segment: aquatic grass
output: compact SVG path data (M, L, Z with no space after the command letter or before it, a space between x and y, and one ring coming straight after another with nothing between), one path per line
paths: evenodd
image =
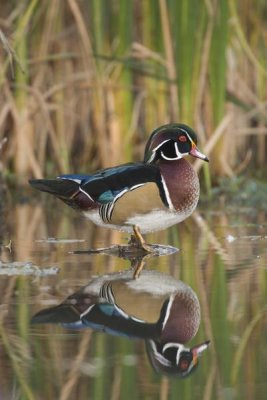
M29 322L28 307L25 301L25 298L27 298L29 294L28 278L27 280L27 278L22 276L23 277L18 277L17 281L18 297L17 318L18 330L21 338L26 342L27 342L29 330Z
M25 328L21 336L10 335L7 328L5 318L8 314L1 312L0 319L0 338L2 345L3 349L11 363L15 378L16 378L19 384L19 392L22 397L28 400L33 400L34 397L31 386L28 383L28 376L27 371L28 371L25 367L21 367L30 362L31 358L29 352L29 348L28 341L25 340ZM3 296L3 304L8 304L13 293L14 288L16 284L16 278L12 277L10 281Z
M65 380L65 382L62 386L59 397L59 400L66 400L72 397L72 393L73 389L77 384L81 375L81 365L85 358L88 352L88 348L90 347L91 343L92 335L92 331L88 331L90 332L85 332L81 335L81 339L77 353L77 354L71 365L68 375Z
M107 350L107 343L105 340L104 334L93 335L93 348L92 346L93 351L92 355L94 358L96 364L95 369L96 367L96 376L93 383L91 392L93 398L105 399L105 389L107 385L107 366L104 360L104 355Z
M248 39L247 39L238 14L238 8L235 2L229 1L229 9L233 23L234 28L240 43L249 60L252 62L258 71L266 76L267 72L266 66L260 62L259 58L255 55L253 50L250 44ZM255 22L256 26L254 27L257 28L253 31L253 35L259 36L263 35L261 29L259 29L259 23L263 22L260 21L262 12L261 8L257 5L255 14L255 9L254 7ZM247 13L243 12L244 16L246 19L246 14Z
M223 315L227 316L227 294L226 277L224 268L223 264L220 259L216 256L211 286L211 293L210 297L211 307L211 324L215 341L214 345L217 349L219 345L224 349L223 353L218 354L218 364L224 372L223 380L227 385L230 381L230 370L228 370L228 366L231 365L232 353L232 347L230 339L230 330L229 321L227 321L227 318L220 318L219 316Z
M241 336L239 344L236 351L234 355L232 367L231 372L231 380L233 385L236 385L237 383L238 374L240 373L241 364L249 341L252 333L256 326L263 317L266 317L267 313L267 309L266 307L263 309L259 310L247 326L242 336Z
M181 2L172 1L170 5L170 13L172 21L172 38L175 51L175 58L176 72L179 94L180 120L190 125L194 123L193 119L195 112L195 103L199 82L200 65L202 58L203 45L204 25L206 18L206 8L205 3L194 1L179 1Z
M119 347L117 347L118 352L123 366L121 378L121 398L127 398L131 392L131 396L134 400L139 398L138 393L139 387L136 385L137 381L137 369L135 363L131 361L131 356L136 357L134 347L135 349L135 342L124 338L119 340ZM127 363L127 358L130 359Z
M227 1L215 2L211 7L209 17L212 22L211 31L211 35L209 43L209 59L208 74L210 94L210 100L212 104L212 107L210 111L210 128L213 132L222 121L226 110L226 100L225 102L227 85L227 61L228 27L229 22L228 13L228 5ZM220 174L222 167L223 153L224 149L223 142L223 135L218 141L213 149L212 166L212 170L215 176ZM211 187L209 174L205 166L205 179L207 191L210 195L210 189Z
M177 2L161 0L152 4L148 2L136 5L133 1L113 3L105 1L87 3L70 0L54 2L50 5L25 0L15 19L8 19L14 40L5 35L16 53L16 58L26 71L23 75L15 61L15 81L10 83L7 67L8 54L3 53L2 84L5 88L0 97L7 107L0 120L0 139L8 127L9 136L8 147L5 153L6 168L20 177L20 182L25 182L27 176L54 175L59 172L93 169L136 158L138 149L155 126L176 119L196 127L202 145L211 138L230 107L239 117L229 126L211 151L212 169L206 166L203 177L208 193L216 176L232 174L242 158L237 152L241 142L245 152L250 147L249 136L240 133L233 146L229 146L229 135L241 128L253 126L253 118L244 119L244 109L238 105L243 98L241 91L247 86L251 93L251 98L263 105L265 97L266 69L263 46L264 22L261 16L262 6L258 5L253 12L257 23L253 22L254 34L249 32L246 37L248 18L240 2L236 5L226 0L214 3L193 0ZM263 149L266 139L259 129L254 147L258 157L258 163L262 168L266 159ZM265 112L263 107L259 117L263 121ZM234 67L247 64L247 70ZM234 82L241 82L234 87Z
M5 352L11 363L12 370L17 381L19 386L18 391L22 397L28 400L34 399L33 391L31 387L28 383L28 368L25 368L25 363L30 364L31 360L29 349L29 344L27 340L25 340L25 332L27 336L24 328L22 335L18 335L10 334L7 324L7 319L8 313L2 309L0 316L0 341L2 350ZM3 304L8 304L11 300L16 283L17 279L14 277L12 277L9 282L9 283L3 292ZM4 371L0 374L3 378Z
M226 54L228 39L228 28L229 24L228 11L228 1L222 1L215 4L213 11L214 22L210 53L210 68L209 72L211 92L213 107L213 114L214 126L216 126L221 120L224 114L225 110L226 82L227 84L227 63Z
M28 353L27 355L28 346L23 339L23 343L18 343L18 337L10 337L2 321L0 321L0 337L3 347L11 362L13 372L19 384L19 391L22 399L29 400L34 400L35 398L31 387L28 382L28 378L27 374L23 365L27 362L29 362Z
M116 52L119 56L129 53L133 39L133 20L132 16L134 12L134 2L131 0L126 2L123 0L119 0L118 4L119 10L117 18L117 22L118 44ZM133 108L133 91L131 90L133 83L133 75L131 71L127 69L123 69L121 72L120 83L124 88L124 90L118 93L118 105L121 112L119 119L121 122L122 131L126 133L123 134L127 137L127 132L130 125L130 119L132 114ZM123 140L123 135L120 135L121 139Z
M28 155L31 151L30 143L32 142L33 134L33 126L28 114L29 100L28 94L25 88L28 84L29 80L29 72L27 63L29 46L28 41L28 37L26 34L26 28L34 13L37 2L37 0L33 0L28 3L24 1L25 10L19 19L18 17L16 29L14 36L14 47L18 59L23 66L23 71L17 62L15 70L16 87L14 95L16 106L17 106L15 123L16 147L15 169L20 170L22 175L27 174L29 170L31 159Z
M177 83L176 84L177 75L177 71L175 63L174 50L174 43L172 37L172 32L171 28L169 10L166 0L159 0L160 13L162 33L163 39L165 56L166 60L166 67L167 75L170 81L169 87L170 105L170 121L177 121L179 117L178 90Z

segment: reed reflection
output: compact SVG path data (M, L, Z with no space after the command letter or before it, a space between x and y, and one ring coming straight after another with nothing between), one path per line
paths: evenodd
M148 357L153 368L158 372L177 377L186 377L197 367L200 354L208 347L209 341L191 347L186 344L196 335L200 322L200 304L195 292L185 283L170 276L153 270L143 270L138 279L133 279L133 273L132 269L124 271L100 276L91 280L87 285L69 297L60 305L39 311L32 319L32 323L56 323L72 329L82 329L91 328L97 331L103 331L109 334L125 336L131 339L139 338L145 341Z

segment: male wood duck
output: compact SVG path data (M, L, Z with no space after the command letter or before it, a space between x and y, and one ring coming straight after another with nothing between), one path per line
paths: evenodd
M61 323L65 328L78 329L91 328L98 331L103 331L110 334L144 339L149 359L154 369L159 372L180 377L188 376L194 370L197 365L200 354L208 347L208 341L189 348L184 345L193 338L198 330L200 322L200 307L198 299L194 291L186 284L167 275L152 270L144 271L138 280L133 280L131 270L121 272L104 275L94 279L86 286L66 299L61 305L40 311L32 318L32 323Z
M183 158L188 154L208 162L208 158L198 150L196 134L191 128L183 124L166 124L153 131L146 145L143 162L129 163L101 170L89 175L72 174L60 176L51 180L45 179L29 180L30 184L37 189L50 193L61 199L70 206L81 211L90 219L98 225L128 232L134 231L136 241L145 251L150 252L150 248L143 239L142 234L167 228L182 221L190 215L196 207L199 197L199 181L197 175L189 162Z

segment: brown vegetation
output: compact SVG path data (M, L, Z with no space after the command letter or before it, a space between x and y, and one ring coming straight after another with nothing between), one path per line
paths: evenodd
M240 175L247 167L262 168L266 162L266 62L266 3L250 1L166 1L140 2L132 0L98 1L55 0L51 1L24 0L19 2L3 1L1 6L0 97L0 140L6 137L8 141L2 159L8 173L15 173L21 183L26 182L29 177L53 176L62 172L88 171L142 157L143 146L149 134L156 126L172 121L188 123L199 133L200 145L211 157L211 177ZM206 170L206 182L211 180Z

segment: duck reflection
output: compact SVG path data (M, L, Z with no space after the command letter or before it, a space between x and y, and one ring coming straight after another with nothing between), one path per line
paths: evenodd
M200 344L190 348L185 346L197 333L200 322L200 307L198 299L193 289L181 281L153 270L144 270L138 279L133 279L131 270L101 276L91 280L86 286L66 299L63 303L58 306L42 310L32 318L32 323L59 323L68 328L76 329L91 328L111 334L126 336L130 338L141 338L145 340L147 352L151 365L158 372L179 377L187 377L196 367L201 353L208 347L209 341Z

